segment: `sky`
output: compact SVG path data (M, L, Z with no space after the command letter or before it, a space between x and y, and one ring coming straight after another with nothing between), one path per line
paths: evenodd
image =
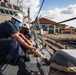
M44 3L41 10L39 15L42 15L40 16L48 19L51 20L58 22L66 20L71 18L76 17L76 0L44 0ZM36 18L38 11L43 0L19 0L23 2L21 4L25 13L26 16L27 14L27 8L30 7L30 16L32 19L33 20ZM66 25L71 26L76 27L76 20L72 20L72 21L65 22L64 24L68 24ZM11 2L16 4L17 1L15 0L11 0Z

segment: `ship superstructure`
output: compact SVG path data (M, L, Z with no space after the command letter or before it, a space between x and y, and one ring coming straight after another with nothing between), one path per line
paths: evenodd
M14 4L10 3L10 0L4 0L4 2L0 1L0 22L4 22L2 21L11 19L11 15L12 15L17 12L19 12L23 14L24 14L22 8Z

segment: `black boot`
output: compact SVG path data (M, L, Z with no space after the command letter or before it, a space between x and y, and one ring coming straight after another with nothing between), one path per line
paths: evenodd
M30 75L30 73L26 68L25 60L24 57L20 57L19 62L18 60L18 65L19 69L17 73L17 75Z
M19 70L18 69L17 75L31 75L26 69L25 72L20 70Z

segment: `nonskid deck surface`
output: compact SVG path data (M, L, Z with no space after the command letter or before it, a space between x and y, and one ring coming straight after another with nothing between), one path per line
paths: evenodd
M38 57L38 61L37 63L37 59L34 58L30 59L35 61L33 62L26 62L27 68L28 71L39 72L44 75L48 75L50 67L51 66L47 66L45 63L41 62L40 61ZM18 67L19 66L16 66L8 65L2 74L0 74L1 75L17 75ZM5 65L2 66L1 64L2 69L3 69ZM1 70L0 69L0 71L1 71Z
M27 70L30 71L37 72L41 74L39 75L48 75L50 68L50 66L49 66L38 57L34 57L33 54L30 54L29 57L30 57L30 61L29 62L25 62L26 66L27 66ZM9 64L8 65L3 72L4 73L0 73L0 75L17 75L18 67L19 66L13 66ZM46 51L44 50L46 49L42 50L46 52L46 57L50 57L50 54ZM0 65L0 71L4 68L6 64L4 65Z

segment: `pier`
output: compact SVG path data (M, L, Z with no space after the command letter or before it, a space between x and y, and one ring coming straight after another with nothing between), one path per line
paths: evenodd
M47 46L46 47L49 52L53 54L57 51L61 49L75 49L76 48L75 43L76 45L76 35L74 34L61 34L57 35L51 34L46 34L48 35L43 35L43 41ZM40 35L38 35L38 40L41 44L42 43Z

